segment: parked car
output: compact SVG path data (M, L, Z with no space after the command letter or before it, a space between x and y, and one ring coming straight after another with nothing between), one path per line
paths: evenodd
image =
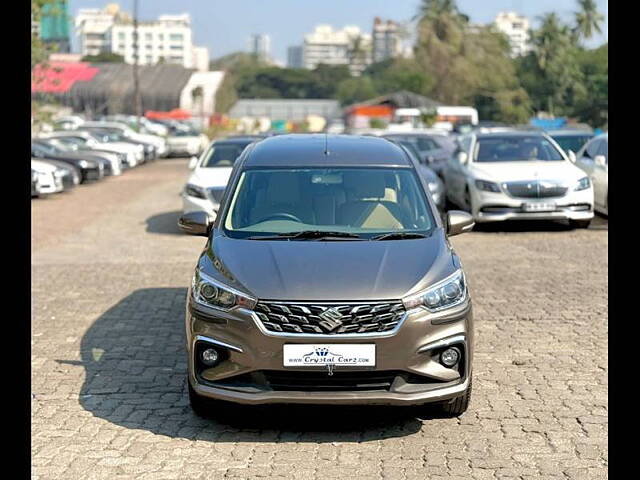
M91 133L96 136L99 140L109 143L115 142L120 143L126 143L137 146L139 151L141 152L138 161L140 164L155 159L157 156L157 150L155 145L139 139L133 139L122 133L122 129L105 126L88 126L84 124L77 128L80 131L86 131Z
M165 138L156 135L144 134L136 132L130 127L124 123L114 122L89 121L83 123L78 129L91 131L91 129L107 129L111 131L117 131L125 138L139 143L145 145L149 145L154 147L154 154L153 158L160 157L165 157L168 153L167 143Z
M135 130L136 123L139 121L140 133L146 133L162 137L167 136L169 132L166 126L150 120L145 117L138 118L133 115L114 115L112 116L107 116L100 119L102 121L109 121L123 123Z
M200 156L207 147L209 143L209 139L206 135L199 133L192 129L186 128L180 128L172 127L168 136L167 141L169 152L169 156Z
M445 208L445 192L444 183L436 173L429 167L424 159L420 159L419 155L414 144L405 140L400 140L395 142L397 143L406 149L408 153L418 165L417 170L427 183L430 194L439 211L443 212Z
M62 171L62 173L58 175L61 176L62 181L64 190L67 191L72 189L81 182L81 171L75 166L61 161L49 159L40 159L39 161L53 166ZM33 158L31 160L39 160Z
M31 197L37 197L39 193L39 180L38 171L32 168L31 171Z
M62 170L50 164L33 159L31 160L32 180L32 196L38 196L38 197L60 192L64 190L62 178L63 174ZM34 185L33 172L36 172L37 179ZM35 186L35 195L34 192L34 188Z
M62 161L70 164L80 169L82 177L81 182L100 180L104 177L104 163L97 160L89 158L85 155L74 152L63 150L52 145L46 141L41 139L33 139L31 143L31 156L40 159L49 159Z
M498 133L472 134L460 137L458 151L452 156L444 172L447 199L454 204L471 212L476 222L491 222L518 219L564 219L574 228L587 228L593 217L593 189L589 178L569 160L562 150L545 133L532 131L512 131Z
M445 133L437 133L394 133L384 134L383 137L392 140L402 140L412 143L416 148L421 159L426 160L428 166L440 176L442 177L442 172L447 162L455 147L452 142Z
M195 211L207 211L212 217L216 215L234 164L237 159L246 147L253 142L261 139L261 137L244 137L241 136L214 141L198 159L193 158L190 166L193 170L182 192L184 213Z
M115 153L119 157L122 168L131 168L144 159L144 147L126 142L109 141L87 131L75 130L69 131L55 131L41 138L54 138L67 145L76 145L78 149L102 152Z
M582 148L594 135L592 131L569 129L564 129L562 130L558 130L548 131L547 134L564 150L568 157L575 158L575 154L582 149Z
M116 176L122 174L122 166L121 157L118 153L112 152L104 152L93 150L82 145L79 145L75 142L70 142L65 138L52 137L49 133L48 135L39 137L50 144L62 150L69 151L88 156L88 158L96 159L103 162L105 176Z
M577 157L576 166L583 170L590 178L593 185L594 193L594 207L596 211L608 215L608 132L593 138L578 151Z
M474 220L465 212L449 212L446 228L428 200L428 187L416 170L417 165L400 146L378 138L298 134L273 137L250 145L235 163L228 189L214 223L205 211L184 214L178 223L184 232L209 237L198 260L188 293L185 325L188 356L188 385L191 405L197 414L215 413L214 399L250 404L293 403L417 405L439 402L446 414L458 416L467 409L472 389L473 325L471 302L461 262L446 238L471 229Z

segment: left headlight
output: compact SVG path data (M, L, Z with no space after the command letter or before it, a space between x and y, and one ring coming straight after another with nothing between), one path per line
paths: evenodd
M461 268L448 277L434 285L418 293L404 298L403 302L406 309L410 309L421 306L432 312L437 312L443 310L462 304L467 298L467 287L464 275Z
M196 269L192 282L192 297L198 303L206 306L228 311L237 307L253 309L258 301L254 298L219 282Z
M587 189L591 186L590 181L588 176L586 176L582 178L575 184L574 191L579 191Z

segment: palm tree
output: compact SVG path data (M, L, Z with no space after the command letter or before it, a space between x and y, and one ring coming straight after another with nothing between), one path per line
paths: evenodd
M422 0L417 13L411 20L421 23L426 20L433 20L442 14L457 15L459 14L455 0Z
M578 36L584 39L589 39L596 33L602 33L600 25L604 20L604 15L598 12L596 2L593 0L578 0L578 5L581 11L575 12L575 19L576 25L573 32Z

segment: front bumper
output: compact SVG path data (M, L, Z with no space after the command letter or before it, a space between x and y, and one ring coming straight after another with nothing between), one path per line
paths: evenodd
M420 308L407 312L402 323L394 332L375 334L317 335L270 333L264 329L256 315L245 308L227 313L193 303L189 291L186 312L186 323L189 381L196 393L205 397L247 404L279 403L413 405L446 400L462 395L468 387L473 356L473 315L470 301L448 312L432 314ZM393 371L395 380L385 389L360 390L357 385L319 391L312 388L296 387L284 389L272 388L270 384L250 380L268 375L285 376L293 374L303 378L307 375L322 378L329 373L326 367L283 367L283 345L288 344L341 344L376 344L376 367L334 367L333 374L385 374ZM216 347L225 353L226 359L214 367L204 369L197 362L195 356L200 342ZM444 367L433 358L437 351L449 345L456 345L464 352L459 372Z
M219 208L219 203L214 203L208 199L203 199L187 195L183 192L181 195L183 202L183 213L187 213L201 211L207 212L213 220L217 216L217 212Z
M538 198L514 198L502 192L498 193L481 191L474 187L470 189L473 208L472 215L477 223L513 220L585 220L592 219L594 215L593 208L593 192L591 188L580 191L571 191L562 197ZM528 212L523 209L524 203L555 203L555 209L550 211Z

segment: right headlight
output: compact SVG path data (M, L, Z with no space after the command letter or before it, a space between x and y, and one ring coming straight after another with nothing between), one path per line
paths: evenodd
M193 300L200 304L210 307L216 308L227 311L237 307L253 309L257 303L256 299L250 296L217 281L196 269L192 282L192 296Z
M202 199L206 199L206 193L204 189L204 188L191 184L187 184L184 189L184 192L189 196Z
M475 183L476 187L480 190L489 192L498 193L501 191L499 185L493 182L482 180L476 180Z
M457 306L463 303L467 297L467 287L464 275L461 268L448 277L434 285L420 292L404 298L403 303L406 309L412 309L418 307L423 307L432 312L436 312Z

